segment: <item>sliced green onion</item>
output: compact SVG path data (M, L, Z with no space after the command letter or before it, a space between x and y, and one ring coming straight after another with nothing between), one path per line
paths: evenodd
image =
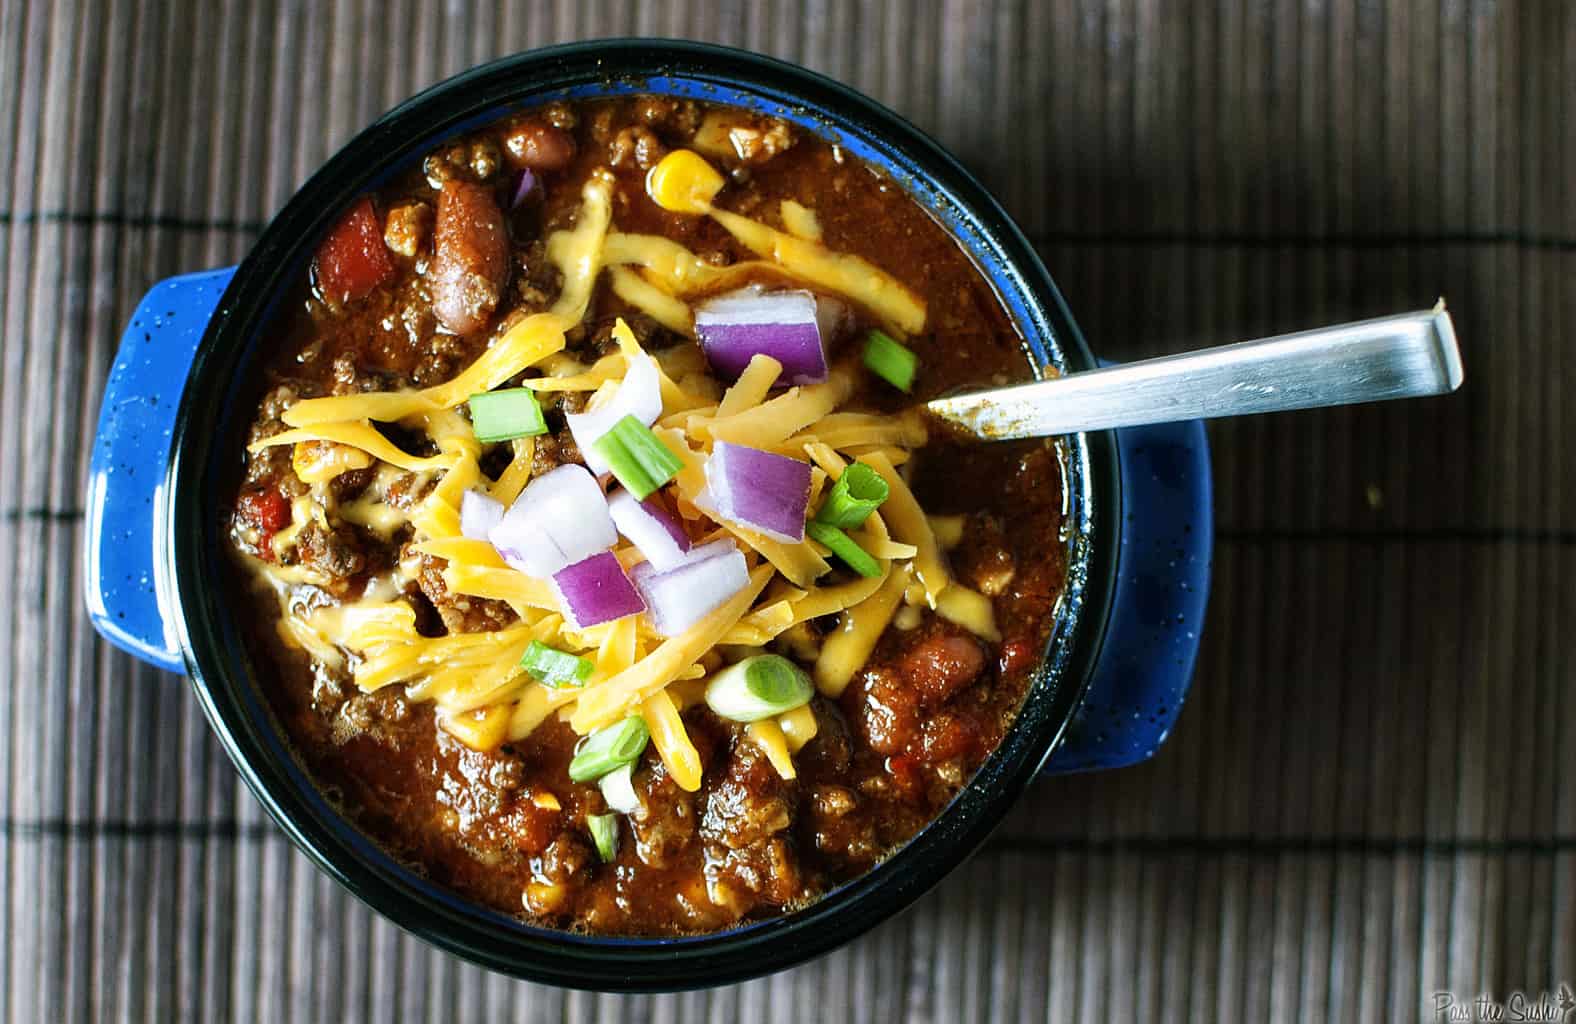
M595 668L591 660L570 654L533 640L521 660L520 665L530 675L545 685L551 687L582 686Z
M911 391L917 368L918 358L913 352L879 330L871 330L863 354L864 365L889 383L905 392Z
M867 578L873 578L882 574L879 563L842 530L834 526L812 520L805 525L807 535L827 548L854 571Z
M473 431L478 441L489 443L545 434L547 426L535 394L530 389L514 388L472 395L469 402Z
M684 461L633 415L627 415L591 445L607 463L614 476L638 499L643 499L673 478L684 466Z
M634 762L646 747L649 737L647 726L640 716L630 716L587 737L567 768L569 776L574 782L586 782L597 779L623 765Z
M848 466L834 484L814 518L817 522L844 529L857 528L889 497L889 487L885 479L868 465L856 462Z
M600 858L605 863L611 863L616 856L618 836L617 825L617 815L609 813L588 815L586 821Z
M641 809L642 803L633 786L633 763L621 765L598 780L598 785L609 808L614 811L626 814L634 814Z
M765 654L744 659L719 673L708 683L705 693L706 704L719 716L738 722L752 722L781 714L808 703L814 693L814 687L808 675L794 663L779 655Z

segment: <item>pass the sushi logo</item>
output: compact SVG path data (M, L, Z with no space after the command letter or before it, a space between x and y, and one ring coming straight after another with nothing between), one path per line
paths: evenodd
M1432 994L1434 1020L1454 1024L1467 1024L1509 1022L1572 1022L1576 1024L1576 994L1569 983L1562 982L1556 991L1533 994L1514 990L1501 1001L1488 994L1474 996L1460 996L1450 991L1439 991Z

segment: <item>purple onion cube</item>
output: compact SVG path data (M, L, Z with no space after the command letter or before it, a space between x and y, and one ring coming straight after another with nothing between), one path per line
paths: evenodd
M614 554L608 550L561 569L551 578L566 621L572 628L582 629L644 611L646 605Z
M718 441L705 464L706 499L722 518L786 543L803 542L811 479L811 467L807 462L741 445Z
M695 316L696 335L710 363L720 376L736 380L757 353L768 355L782 364L781 385L819 383L829 378L817 301L809 291L763 293L753 287L714 299L697 308Z

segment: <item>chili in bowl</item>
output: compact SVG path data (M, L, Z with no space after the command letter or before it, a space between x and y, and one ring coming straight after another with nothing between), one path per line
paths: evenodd
M976 183L917 132L863 98L796 68L711 46L597 43L524 55L459 76L391 112L346 147L284 209L228 284L195 350L151 527L163 636L145 641L154 656L177 649L227 750L272 814L319 863L395 921L486 965L551 982L609 989L713 984L787 966L845 940L911 901L979 843L1082 712L1083 746L1115 741L1088 724L1101 645L1111 641L1121 483L1115 439L1100 435L989 445L955 439L913 410L930 397L1092 363L1032 251ZM1179 702L1192 652L1164 674Z

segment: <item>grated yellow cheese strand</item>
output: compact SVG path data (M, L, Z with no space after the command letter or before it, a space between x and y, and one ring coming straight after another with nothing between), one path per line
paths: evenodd
M849 397L853 389L854 376L846 367L833 371L825 383L792 388L782 395L727 418L718 417L705 427L711 440L728 442L758 448L771 448L785 441L791 436L826 416Z
M675 381L659 364L659 381L664 413L668 416L706 408L714 404L716 400L715 387L708 390L700 390L695 385L710 382L705 378L686 377L682 384Z
M655 285L645 278L624 266L611 266L609 270L611 289L618 297L674 332L693 336L694 330L692 312L687 304Z
M683 431L670 427L658 427L653 431L685 464L677 473L674 481L681 497L692 502L705 489L704 456L689 445L689 439Z
M473 456L462 454L453 468L448 471L422 502L410 520L419 532L435 538L452 538L461 536L459 509L464 491L478 484L481 479L479 465Z
M927 520L940 546L945 550L955 547L962 541L966 524L967 516L960 515L928 515Z
M364 527L386 541L391 539L398 530L411 521L411 516L406 511L386 503L374 495L370 494L339 505L338 511L339 517L343 521Z
M783 266L796 277L859 302L902 332L911 335L923 331L927 319L924 301L898 280L860 257L832 251L817 242L796 237L732 212L712 207L709 215L754 252Z
M793 584L802 587L812 586L816 579L830 571L830 565L809 540L798 543L785 543L724 521L722 525L727 532L760 555Z
M702 765L698 752L689 738L683 724L678 707L665 690L659 690L644 701L639 712L647 726L652 741L669 773L681 788L693 793L699 789L702 777Z
M324 443L297 443L292 453L292 467L299 479L308 484L324 483L344 473L369 467L373 461L366 452L342 444Z
M557 610L558 603L549 583L509 568L498 568L452 562L443 572L444 583L451 592L472 596L505 601L518 612L523 613L526 609Z
M504 742L514 705L506 702L473 711L455 714L441 712L436 716L438 725L467 746L480 751L493 751Z
M481 478L477 452L461 452L455 464L435 486L429 497L450 505L457 510L462 500L464 491L478 484Z
M889 460L882 454L876 453L861 457L860 461L868 465L882 476L889 486L889 496L881 507L882 514L888 522L895 539L916 548L913 564L914 571L924 588L928 604L934 608L941 593L950 584L950 577L934 534L924 513L909 487Z
M450 452L428 457L413 456L397 447L365 420L325 423L308 428L287 430L249 445L248 452L255 453L268 447L310 441L330 441L356 448L381 461L414 472L449 468L456 462L457 456Z
M437 409L409 419L409 425L424 431L442 451L463 455L475 460L481 456L481 444L477 440L470 422L451 409Z
M765 353L755 353L733 385L728 388L717 408L715 418L724 419L759 405L766 399L782 371L782 363Z
M546 241L546 252L549 260L558 265L563 279L560 295L550 312L573 326L583 318L602 266L603 250L612 214L612 177L607 171L593 172L582 188L582 200L573 229L554 232Z
M549 688L538 683L526 687L522 692L509 720L507 732L510 741L517 742L526 738L553 712L574 702L582 691L572 688Z
M472 395L493 390L526 368L563 349L566 332L579 318L546 313L528 316L510 328L464 371L449 381L421 392L433 404L441 408L453 407L469 400Z
M535 437L515 438L512 442L513 455L510 462L489 489L489 496L507 506L512 505L528 483L532 474L535 450Z
M611 232L606 236L602 256L608 265L639 265L645 267L649 276L659 282L671 293L681 297L713 289L725 276L725 270L707 262L681 244L662 236Z
M677 345L652 355L664 372L676 380L699 375L710 381L710 366L704 354L698 345Z
M785 448L796 451L806 443L819 442L840 451L863 446L881 447L918 448L926 443L928 431L922 415L911 409L896 415L877 415L862 413L833 413L812 424L804 433L790 438L783 444Z
M829 587L811 587L805 591L782 586L788 592L775 596L772 602L746 616L730 634L730 642L760 645L809 620L837 613L865 601L878 591L891 572L891 560L877 553L903 549L891 541L880 513L873 513L859 534L859 541L880 561L882 572L878 577L860 577Z
M806 241L822 242L822 230L815 212L792 199L784 199L780 204L780 214L785 229L791 234Z
M346 637L346 647L358 650L390 643L398 643L418 638L415 628L415 611L407 602L401 600L386 602L361 602L354 605L322 608L311 615L313 623L330 616L330 624L337 634Z
M797 777L790 753L789 745L782 729L775 720L769 718L750 723L746 728L746 736L761 749L781 778L789 781Z
M757 566L752 572L749 584L682 634L667 640L630 668L602 684L582 691L571 725L577 733L583 735L609 724L643 702L697 662L741 618L770 579L773 571L769 566Z
M599 682L625 671L638 660L638 635L637 616L627 616L610 623L598 651L596 662L596 675L592 681Z
M954 582L944 590L937 601L936 610L941 616L965 628L984 639L999 643L1001 636L995 622L992 602L983 594Z
M513 669L526 645L534 638L533 626L518 626L496 631L456 634L430 639L415 633L413 616L400 622L397 628L390 628L386 622L374 620L365 627L352 630L351 648L362 650L363 659L354 671L354 680L363 690L373 690L389 684L425 676L421 683L412 687L412 698L422 700L433 699L433 695L471 685L474 676L488 666L502 664L505 670ZM508 676L487 677L485 684L490 687L501 685ZM365 642L357 637L369 639L382 635L383 641ZM520 653L508 660L507 655L517 648Z
M811 485L808 500L807 507L813 509L819 506L824 487L829 478L825 471L818 467L812 467L811 474ZM795 457L798 452L794 452Z
M506 564L489 542L460 537L447 538L432 538L418 542L414 546L416 551L444 559L452 564L465 564L481 568L506 569Z
M831 446L818 440L806 440L802 446L804 451L816 465L820 468L834 481L840 478L847 465L847 461Z
M479 667L464 665L445 666L430 673L421 685L427 697L435 702L440 709L455 713L471 711L506 699L531 681L519 664L531 640L527 637L490 655L486 664Z
M833 586L812 589L802 600L793 603L794 623L803 622L826 615L834 614L859 604L874 595L880 588L890 573L890 566L881 576L870 578L861 577Z
M569 319L549 313L530 315L513 324L463 372L449 381L421 391L411 390L326 397L302 400L283 412L281 419L292 427L310 427L343 421L366 420L391 422L459 405L475 394L492 390L531 365L563 349L565 333L580 317Z
M776 720L784 735L790 752L796 754L811 740L818 734L818 723L814 713L810 706L806 704L777 716Z
M663 691L674 701L680 712L697 705L703 701L706 685L704 678L687 679L681 679L671 684Z
M915 557L918 550L916 546L902 543L875 536L864 530L853 531L850 535L868 554L879 560L907 560Z
M626 363L623 353L615 353L604 356L589 368L560 353L539 364L547 375L523 380L521 386L537 392L578 391L594 391L607 381L621 377L625 371Z
M875 594L844 612L837 628L825 638L812 674L818 690L827 697L837 698L870 656L901 600L909 579L908 567L896 567Z
M883 454L895 467L904 465L911 460L912 454L909 450L889 446L867 445L853 445L843 450L856 460L864 456L872 454Z
M333 668L340 668L344 662L343 654L324 633L288 610L277 621L276 628L281 637L289 644L303 649L315 660Z
M321 424L362 420L382 422L395 422L406 417L423 413L437 407L423 392L414 390L393 391L333 396L301 400L285 410L281 417L286 424L295 427L309 427Z
M798 621L796 617L794 603L786 599L774 601L749 613L722 639L721 644L736 645L762 646Z

